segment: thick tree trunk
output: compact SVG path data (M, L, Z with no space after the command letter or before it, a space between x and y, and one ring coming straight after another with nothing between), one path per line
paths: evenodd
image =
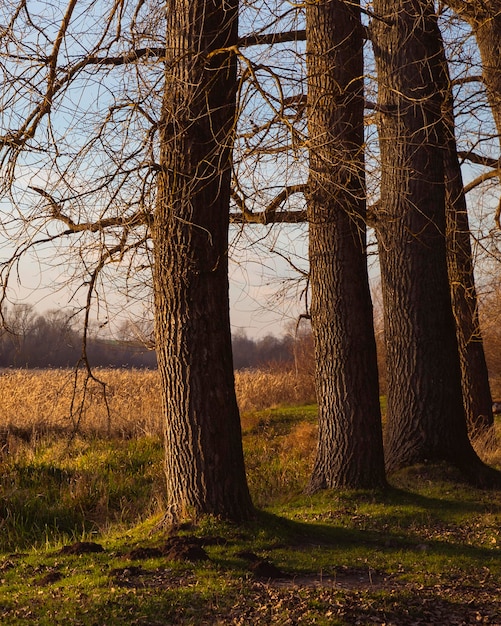
M497 129L501 140L501 0L450 0L446 0L446 4L452 8L460 17L470 24L479 49L482 61L482 72L487 95Z
M489 101L498 132L501 137L501 2L495 2L496 9L492 9L493 15L488 17L480 22L473 30L477 41L482 59L483 75Z
M473 28L482 58L483 76L489 102L498 133L498 137L501 145L501 2L496 2L497 10L496 14L491 18L487 19ZM499 227L501 212L501 197L499 201L496 214L496 221Z
M367 488L383 486L385 480L375 341L367 270L365 214L363 99L363 43L359 6L339 0L327 0L307 4L308 123L310 154L310 172L308 202L310 278L312 297L311 316L316 358L316 386L319 409L319 439L316 460L310 483L311 490L336 487Z
M154 231L154 278L157 352L162 383L165 417L165 440L168 516L173 522L187 516L209 513L235 520L249 518L252 507L245 477L239 416L234 389L229 313L227 266L231 151L235 119L236 63L231 53L223 50L237 41L237 3L217 0L173 0L167 9L166 80L160 128L161 154Z
M386 442L387 469L391 471L420 462L445 460L459 467L469 479L481 483L498 480L496 474L483 465L469 442L462 398L460 367L447 270L445 231L444 141L445 133L442 112L446 79L443 64L444 56L432 2L411 0L374 0L374 11L379 18L371 24L379 82L378 100L380 145L382 166L381 197L377 218L385 317L385 330L388 360L388 402Z

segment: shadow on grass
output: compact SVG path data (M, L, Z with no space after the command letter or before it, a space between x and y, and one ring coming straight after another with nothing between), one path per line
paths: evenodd
M400 526L394 530L361 529L335 524L328 524L321 521L309 522L292 520L269 513L259 511L256 522L247 526L250 542L264 550L279 550L283 551L319 548L327 549L334 547L338 550L354 548L377 550L384 554L406 551L422 557L426 555L443 555L451 558L470 559L482 564L499 560L500 552L497 544L491 547L468 545L459 539L455 540L453 536L446 539L427 539L425 544L412 528L409 532L403 527L402 518L398 517ZM431 505L431 510L435 510L435 503L430 503L430 499L419 497L422 505L424 500ZM394 522L397 518L394 514L383 519L386 527L387 520Z
M149 626L168 624L259 624L314 623L328 625L361 623L428 624L499 623L499 552L496 548L476 547L453 540L429 540L425 551L412 526L403 527L412 517L412 510L434 516L452 507L454 515L462 519L477 511L475 503L428 497L392 488L386 493L353 492L319 494L308 499L302 497L290 507L299 518L259 510L251 522L237 526L214 518L206 518L179 531L179 535L194 535L202 539L210 557L207 561L175 563L162 557L137 562L129 556L131 548L160 545L170 536L165 530L151 534L151 525L140 532L122 534L105 553L74 557L53 553L32 555L23 572L21 555L3 575L12 579L6 602L0 596L0 622L25 624L35 613L40 626L65 623ZM286 575L282 581L255 577L242 555L243 551L252 552L276 564ZM63 574L54 585L39 587L24 583L54 569ZM359 528L356 507L367 507L367 517L376 516L372 528ZM373 578L359 584L361 573L373 570ZM398 529L382 528L389 521L399 521ZM18 580L23 580L21 596L14 575L19 566ZM444 562L449 570L440 573ZM299 519L312 515L317 519Z

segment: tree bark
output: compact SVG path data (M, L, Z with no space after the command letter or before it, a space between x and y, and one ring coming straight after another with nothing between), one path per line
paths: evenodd
M469 435L472 440L479 438L485 439L493 436L494 419L492 409L492 398L478 312L478 301L475 283L468 215L461 170L457 152L452 96L451 90L448 88L444 104L445 142L444 164L446 191L446 236L448 271L459 352L463 399Z
M186 516L212 514L235 520L244 520L252 514L252 507L245 476L239 415L234 388L229 312L228 279L228 237L231 155L235 122L236 59L228 48L237 42L237 2L213 0L173 0L167 8L165 83L160 127L160 166L153 233L156 339L159 369L161 374L165 420L165 440L168 516L174 522Z
M374 0L374 10L379 19L373 21L371 28L379 82L378 98L380 147L382 165L381 198L376 215L385 313L385 330L388 360L388 396L387 429L385 435L387 470L391 471L420 462L444 461L457 465L470 480L483 484L499 481L497 474L482 464L469 442L462 398L460 366L447 270L444 165L445 130L442 115L446 79L443 64L444 55L432 2L411 0Z
M489 101L498 133L501 135L501 2L494 2L496 9L492 8L492 14L473 27L473 29L480 52L482 60L483 75Z
M309 490L339 487L368 488L384 486L385 479L375 340L367 270L365 217L366 199L364 176L364 141L363 42L359 5L338 0L326 0L308 4L306 10L308 86L308 121L310 156L310 172L307 196L311 298L311 319L315 345L316 367L316 387L319 410L319 438L315 464Z
M482 73L490 106L496 126L501 139L501 0L467 0L446 0L446 4L450 7L471 26L474 35L479 49L482 61Z
M475 286L468 215L461 172L456 149L452 95L448 89L444 112L447 133L446 142L447 149L445 158L448 260L452 302L455 318L461 366L463 397L470 437L474 439L492 435L494 420L492 410L492 399L478 312L478 300ZM483 72L488 98L497 128L501 134L501 58L499 54L501 45L501 2L495 11L491 1L491 9L485 9L484 3L466 3L462 0L452 0L447 3L469 22L476 37L483 61Z

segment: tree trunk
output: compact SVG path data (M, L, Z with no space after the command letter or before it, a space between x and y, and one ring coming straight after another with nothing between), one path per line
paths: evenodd
M161 151L153 238L156 335L159 368L161 375L165 416L165 440L168 516L173 521L198 514L212 514L235 520L243 520L251 515L252 507L245 476L239 415L235 396L230 331L227 262L231 156L235 121L236 59L225 49L237 42L237 2L213 0L173 0L167 9L165 89L159 130Z
M367 270L365 212L363 97L363 43L359 6L339 0L326 0L307 4L308 123L310 154L310 174L307 198L308 202L311 316L316 358L316 386L319 409L319 439L315 464L309 490L338 487L369 488L385 485L385 480L375 341Z
M456 147L452 92L448 90L444 106L444 118L446 135L444 160L446 193L446 235L448 270L452 301L460 359L463 401L466 414L468 430L471 439L492 437L494 421L492 409L492 399L478 313L478 300L475 286L469 223L463 181Z
M495 2L497 9L493 11L494 15L484 20L474 28L474 32L481 55L482 59L483 75L489 101L498 133L501 135L501 2Z
M372 21L372 32L379 82L378 101L380 146L382 167L381 198L377 216L377 224L385 314L385 330L388 360L388 396L387 429L385 436L387 470L392 471L417 463L429 461L447 461L459 467L470 480L486 484L497 479L496 473L482 464L469 442L462 396L459 358L447 271L444 166L445 129L442 117L444 90L447 86L443 64L444 56L432 2L411 0L374 0L374 10L379 19Z
M475 287L467 207L463 189L463 182L456 149L452 95L448 93L445 112L448 133L445 166L446 182L448 258L452 300L456 324L461 366L463 396L470 438L491 436L494 422L492 410L492 399L478 312L478 300ZM483 72L488 98L497 128L501 134L501 58L499 54L501 47L501 2L496 10L491 1L489 9L485 9L484 3L476 2L466 4L461 0L451 0L447 3L471 24L482 56Z

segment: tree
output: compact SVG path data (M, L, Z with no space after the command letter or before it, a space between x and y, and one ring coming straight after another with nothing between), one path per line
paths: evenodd
M229 317L227 262L232 143L236 118L238 6L235 1L203 0L146 5L141 1L122 10L90 4L88 14L81 3L70 0L67 6L51 4L50 11L33 14L23 1L8 16L5 32L15 48L4 56L3 69L15 121L2 138L2 161L9 173L10 193L15 195L13 171L30 172L32 189L43 200L42 210L34 211L21 225L22 238L3 267L6 277L26 251L64 239L80 239L80 255L86 265L85 326L88 330L92 302L108 268L129 262L128 284L133 286L136 269L153 259L156 344L164 404L168 521L174 523L186 515L212 514L239 521L253 514L245 476L239 416L234 388ZM24 46L31 51L23 57L14 46ZM95 91L95 73L101 89Z
M311 300L311 321L315 344L316 387L319 410L319 439L315 464L310 482L310 490L338 487L369 488L383 486L385 482L376 352L366 259L366 193L364 181L364 148L363 28L361 24L359 3L346 3L341 0L324 0L306 5L308 88L309 177L306 195L309 227L309 249Z
M462 397L460 367L447 270L445 231L445 197L443 104L447 86L442 43L432 2L407 0L377 0L374 4L375 18L372 23L371 34L378 73L378 122L382 169L381 194L376 216L385 314L385 331L388 359L388 399L386 445L386 462L389 472L419 462L444 460L459 467L468 478L480 483L498 479L480 461L469 443Z
M444 167L446 198L446 237L448 272L451 291L452 306L454 314L460 361L463 401L470 438L487 437L492 436L494 420L492 410L492 398L480 324L478 308L479 304L475 284L469 222L462 175L457 152L452 94L450 88L444 94L444 129L445 135L444 158ZM448 85L450 81L447 73Z
M470 25L474 34L482 60L482 70L483 80L486 88L487 96L498 132L501 133L501 60L499 52L501 45L501 3L497 0L445 0L445 4L452 8L456 13Z
M228 237L232 149L236 111L236 64L235 49L238 33L238 3L215 0L199 0L189 3L177 0L168 7L166 29L165 83L160 122L160 163L153 231L156 347L164 394L167 497L170 514L175 521L189 512L214 514L237 520L245 519L251 514L252 508L245 477L239 416L234 387L229 311L228 276Z

